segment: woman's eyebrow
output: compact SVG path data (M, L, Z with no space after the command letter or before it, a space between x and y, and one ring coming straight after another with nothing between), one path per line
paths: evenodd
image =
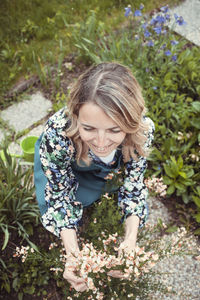
M88 127L94 129L98 129L92 126L87 124L81 123L82 126ZM114 126L116 127L107 128L107 130L120 129L120 127L118 126Z

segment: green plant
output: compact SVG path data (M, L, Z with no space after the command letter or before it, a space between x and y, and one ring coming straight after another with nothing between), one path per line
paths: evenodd
M22 27L21 32L21 36L22 40L21 41L25 43L29 42L28 41L36 36L37 31L39 28L34 22L29 19L28 19L25 25Z
M176 189L176 192L177 196L182 196L184 203L188 203L190 199L188 199L187 188L188 186L192 186L196 184L195 183L191 178L194 174L194 170L190 167L188 166L184 166L182 157L180 156L177 161L173 156L169 158L171 159L170 160L163 164L166 175L166 176L163 177L164 183L168 185L167 194L170 195L174 193Z
M199 224L200 222L200 186L196 186L198 187L194 187L194 194L192 195L192 199L195 203L197 207L197 213L195 213L194 217ZM199 235L200 233L200 229L198 229L200 228L196 229L194 233Z
M85 64L88 64L92 62L91 55L93 52L95 47L98 40L105 35L105 24L97 19L96 11L92 10L91 10L87 20L80 23L76 23L74 26L72 33L72 40L73 44L77 49L77 60L81 60L85 62ZM70 26L65 22L66 27Z
M60 79L63 74L62 73L62 65L64 58L64 54L63 43L61 39L59 42L59 51L60 49L59 53L57 66L56 75L55 83L56 89L59 89L60 85Z
M34 193L33 180L33 176L32 169L28 168L24 170L23 166L18 163L14 158L7 154L7 148L4 148L4 152L5 160L0 157L0 221L0 228L2 233L4 233L4 241L2 247L3 250L7 246L11 232L16 232L20 237L28 242L33 246L30 240L29 236L33 234L33 224L37 226L39 219L39 212L38 207L34 200L33 193Z

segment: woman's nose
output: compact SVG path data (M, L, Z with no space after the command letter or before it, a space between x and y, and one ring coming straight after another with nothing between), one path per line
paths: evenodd
M103 130L102 132L98 132L97 137L97 146L100 147L104 147L106 144L106 134Z

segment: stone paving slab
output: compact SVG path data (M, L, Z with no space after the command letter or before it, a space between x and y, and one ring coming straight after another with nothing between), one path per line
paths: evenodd
M17 132L19 132L28 128L32 125L46 116L51 108L52 108L52 104L50 100L46 99L40 92L36 92L38 93L31 95L30 100L25 100L19 103L14 104L5 110L0 113L0 117L11 127Z
M178 6L173 8L170 8L170 13L172 16L172 20L174 20L174 16L175 12L180 18L181 15L186 23L187 24L180 26L178 25L173 28L174 21L171 22L169 27L179 34L184 37L188 40L199 46L200 46L200 0L186 0Z

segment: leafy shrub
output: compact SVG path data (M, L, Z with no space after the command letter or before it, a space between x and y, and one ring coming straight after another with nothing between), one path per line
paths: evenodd
M34 191L33 182L33 172L31 168L28 168L24 170L23 166L17 163L16 159L7 154L6 147L4 150L5 161L0 156L0 225L1 233L4 233L4 241L1 249L5 249L9 240L9 238L12 232L16 232L18 236L27 241L33 246L29 238L29 236L33 234L33 225L36 226L39 220L39 213L38 206L35 202L33 196Z

